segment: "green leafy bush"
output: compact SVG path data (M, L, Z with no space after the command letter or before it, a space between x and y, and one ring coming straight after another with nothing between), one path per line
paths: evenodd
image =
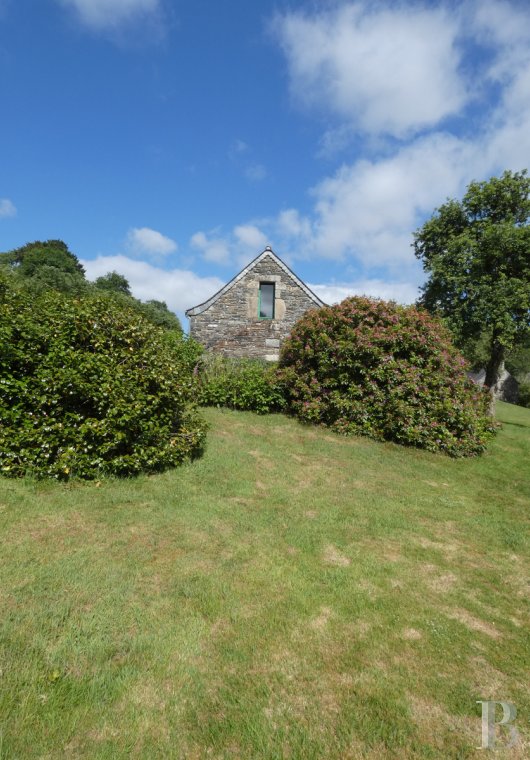
M530 408L530 383L526 382L521 382L519 385L519 400L518 404L523 407Z
M38 476L94 478L105 474L124 475L163 470L200 453L205 440L205 425L190 405L194 384L190 358L186 356L187 348L162 330L151 324L135 310L96 293L75 300L53 290L35 297L25 288L14 288L5 277L0 285L0 473L17 476L30 472Z
M196 383L198 369L198 365L204 353L204 349L202 345L186 334L177 332L176 330L168 330L165 329L164 342L178 352L179 360L190 374L194 377ZM194 386L193 396L196 401L197 388Z
M208 354L197 364L198 401L201 406L222 406L240 410L254 411L260 414L283 410L285 404L282 388L276 376L274 365L255 359L238 359Z
M482 452L495 427L488 414L489 395L466 378L465 361L451 343L449 334L441 323L418 309L361 297L347 299L338 305L307 312L294 327L281 352L279 369L290 411L303 421L326 425L343 434L360 434L457 456L473 455Z

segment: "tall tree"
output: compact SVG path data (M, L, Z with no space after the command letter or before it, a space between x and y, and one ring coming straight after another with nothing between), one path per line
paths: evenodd
M114 271L113 271L99 277L95 280L94 284L97 289L105 290L113 292L120 293L130 296L131 294L130 285L127 279L122 275Z
M169 330L175 330L182 334L182 327L180 321L176 315L169 309L164 301L154 300L153 299L141 304L141 308L142 312L152 323Z
M462 201L451 199L435 211L432 218L413 234L415 254L423 263L424 270L430 274L419 302L429 310L444 317L460 345L485 333L489 336L485 384L494 391L502 373L507 352L524 341L530 329L530 179L525 170L519 172L505 171L501 177L494 177L487 181L470 183Z
M54 289L64 292L78 292L86 288L85 271L75 254L71 252L66 244L60 240L48 240L29 243L21 247L0 255L0 264L8 267L28 285L38 290Z

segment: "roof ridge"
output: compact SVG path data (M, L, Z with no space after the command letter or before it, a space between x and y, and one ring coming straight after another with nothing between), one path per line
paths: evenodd
M238 273L227 283L207 300L194 307L187 309L185 313L188 317L197 315L204 312L224 294L227 292L251 270L258 262L261 259L268 255L272 257L276 262L315 303L320 306L325 306L325 304L290 268L272 249L271 246L266 246L264 250L253 259Z

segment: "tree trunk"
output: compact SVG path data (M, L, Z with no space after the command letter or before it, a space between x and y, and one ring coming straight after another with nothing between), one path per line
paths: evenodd
M490 392L491 397L490 410L490 415L494 417L495 411L495 394L501 377L504 370L505 358L505 348L498 340L495 334L492 340L490 358L486 367L486 372L484 384Z

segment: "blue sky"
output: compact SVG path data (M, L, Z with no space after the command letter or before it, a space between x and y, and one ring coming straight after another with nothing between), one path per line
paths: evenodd
M0 251L37 239L62 238L82 260L91 279L114 269L127 276L137 297L163 299L178 313L206 299L269 244L327 302L337 301L354 292L412 302L424 277L410 246L412 232L448 197L460 197L469 181L530 166L530 5L496 0L442 3L228 0L0 0Z

